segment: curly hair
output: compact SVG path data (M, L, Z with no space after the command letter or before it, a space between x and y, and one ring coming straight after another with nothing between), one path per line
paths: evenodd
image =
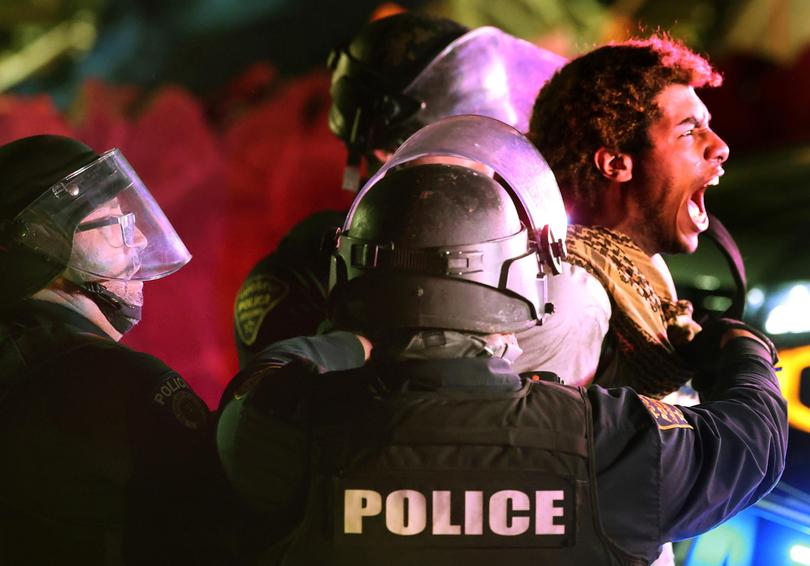
M647 132L651 123L663 115L653 99L666 87L675 83L696 87L719 86L723 80L706 59L690 50L680 42L665 35L654 35L644 39L635 39L603 46L573 60L559 70L541 90L535 102L528 135L548 162L556 177L566 203L576 211L593 210L598 204L600 194L608 184L595 166L593 156L600 147L636 156L652 147Z

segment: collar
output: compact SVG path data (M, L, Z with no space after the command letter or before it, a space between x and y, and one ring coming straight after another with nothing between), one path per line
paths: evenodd
M106 333L84 316L71 308L53 302L29 298L10 308L11 318L29 328L48 326L56 324L65 325L81 333L85 333L109 340L112 340Z
M114 343L103 331L79 313L65 306L46 301L29 298L3 310L0 316L0 389L13 386L39 370L41 366L53 363L59 357L56 353L91 340L101 340L105 343Z

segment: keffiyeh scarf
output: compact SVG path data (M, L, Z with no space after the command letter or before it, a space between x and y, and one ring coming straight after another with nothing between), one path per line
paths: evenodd
M675 351L675 347L689 341L701 328L692 318L692 305L686 300L677 300L666 278L654 264L651 257L639 248L628 236L603 227L588 227L572 224L567 235L568 263L581 267L599 280L609 295L612 305L610 332L614 336L618 370L613 375L597 376L597 383L604 385L629 385L641 394L656 398L661 398L676 390L692 377L692 372Z

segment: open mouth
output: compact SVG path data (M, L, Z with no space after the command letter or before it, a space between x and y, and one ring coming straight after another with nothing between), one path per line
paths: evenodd
M705 192L709 186L715 186L719 184L720 177L723 173L721 169L718 174L712 177L699 189L692 194L688 203L688 209L689 215L694 224L700 231L704 231L708 228L709 222L704 200Z
M696 228L697 228L701 231L707 230L709 222L707 213L705 208L704 197L706 186L705 186L692 194L688 203L688 209L689 215Z
M706 191L706 187L704 187L699 190L694 192L688 202L689 210L689 217L695 225L696 228L702 232L709 227L709 217L706 213L706 206L703 201L703 195Z

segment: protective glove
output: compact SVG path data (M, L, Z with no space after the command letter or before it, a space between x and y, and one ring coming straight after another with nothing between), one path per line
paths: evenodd
M695 390L700 392L711 388L717 373L723 336L731 329L741 329L749 332L757 337L766 347L769 351L772 364L776 365L778 361L777 351L771 340L761 331L741 321L729 318L717 317L707 317L701 324L703 328L689 343L678 350L685 361L695 369L695 376L692 380L692 386Z

